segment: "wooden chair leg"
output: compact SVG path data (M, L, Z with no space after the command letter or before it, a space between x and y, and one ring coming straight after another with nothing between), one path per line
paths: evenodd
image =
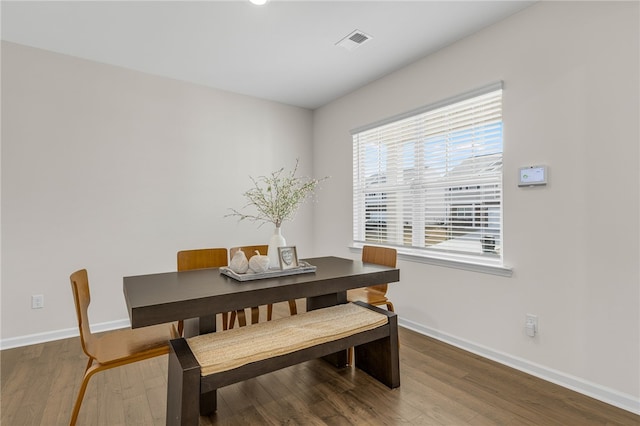
M246 315L244 309L240 310L237 310L237 315L239 326L241 326L242 327L247 325L246 319Z
M223 313L222 314L222 326L223 330L227 330L229 326L229 313L225 312ZM182 336L181 334L180 336ZM235 318L234 319L235 321Z
M226 329L233 329L235 325L236 317L236 311L233 311L229 313L229 320L228 325Z
M267 307L267 321L271 321L272 319L273 310L273 306L272 304L268 304Z
M236 317L238 321L238 326L242 327L247 325L246 314L243 308L242 310L233 311L230 313L230 317L229 324L227 329L233 329L235 326ZM253 319L253 307L252 309L252 321Z
M252 307L251 310L251 324L257 324L259 321L259 307Z
M289 300L288 303L289 305L290 315L296 315L297 313L297 305L295 300Z
M81 385L74 405L70 421L70 426L74 426L76 423L86 390L89 381L92 376L96 373L106 368L101 368L102 366L98 365L92 366L93 362L93 359L89 359Z

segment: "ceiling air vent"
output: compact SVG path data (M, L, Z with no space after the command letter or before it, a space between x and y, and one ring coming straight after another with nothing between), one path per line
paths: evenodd
M338 46L340 46L348 50L352 50L360 46L372 38L372 37L359 30L355 30L335 44Z

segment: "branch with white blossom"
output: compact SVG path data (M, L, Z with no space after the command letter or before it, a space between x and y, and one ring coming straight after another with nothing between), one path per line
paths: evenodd
M296 160L295 168L290 172L285 174L284 167L268 176L251 177L254 186L243 194L249 202L243 208L253 206L258 213L244 213L235 209L229 209L233 212L225 216L238 216L240 221L244 220L273 223L276 227L280 227L283 221L292 219L299 207L308 197L312 195L320 182L328 178L316 179L305 177L296 177L299 160Z

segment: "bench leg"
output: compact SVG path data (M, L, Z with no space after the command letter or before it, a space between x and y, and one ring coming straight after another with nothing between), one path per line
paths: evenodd
M205 393L200 394L200 415L205 416L209 416L216 412L217 408L217 390L212 390L212 391Z
M166 424L174 426L197 426L199 422L200 382L200 367L184 339L170 340L170 348L168 368L167 407Z
M399 357L398 332L397 323L397 316L389 317L389 322L390 336L385 338L355 347L355 366L391 388L396 388L400 386Z

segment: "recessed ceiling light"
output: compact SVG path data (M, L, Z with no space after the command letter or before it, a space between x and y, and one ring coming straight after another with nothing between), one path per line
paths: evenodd
M266 4L268 0L250 0L251 3L255 5L262 5Z

